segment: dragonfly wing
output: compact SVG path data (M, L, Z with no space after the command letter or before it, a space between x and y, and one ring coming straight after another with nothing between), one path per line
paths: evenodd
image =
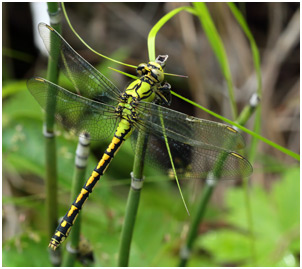
M241 134L231 127L227 125L220 123L201 119L178 112L162 106L157 105L153 103L140 102L140 103L137 109L138 119L137 128L144 129L153 130L160 134L164 132L168 137L180 142L197 146L204 145L211 145L228 150L236 150L244 148L245 144L244 139Z
M120 92L117 87L83 58L78 53L51 27L41 22L38 27L40 35L50 56L54 59L58 59L60 67L64 73L71 81L77 91L77 93L82 95L87 98L104 102L111 104L111 103L119 98ZM55 49L51 49L51 44L57 48Z
M66 129L77 135L82 135L84 131L89 133L92 140L101 140L110 136L116 127L117 117L115 113L115 109L113 106L105 104L85 98L68 91L63 88L44 79L40 78L33 78L28 80L27 85L28 89L44 110L48 110L51 103L55 104L52 107L56 118Z
M199 146L196 142L193 147L193 145L187 143L183 143L170 137L165 137L164 135L157 132L153 132L149 130L146 134L149 137L146 149L146 159L150 164L160 168L172 176L174 175L166 144L166 138L168 143L176 172L179 178L196 178L205 179L210 175L214 175L218 178L225 179L236 179L249 176L252 172L252 167L246 159L237 153L202 143ZM136 148L136 142L139 130L137 128L132 135L132 143Z

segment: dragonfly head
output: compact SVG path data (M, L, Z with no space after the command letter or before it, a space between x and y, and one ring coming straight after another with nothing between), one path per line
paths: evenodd
M147 64L143 63L138 66L137 69L137 74L140 76L148 76L153 82L158 83L162 83L164 79L164 72L162 67L159 63L155 62L150 62Z

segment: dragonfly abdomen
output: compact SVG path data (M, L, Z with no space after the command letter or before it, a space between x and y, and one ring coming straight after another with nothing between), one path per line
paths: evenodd
M105 172L114 156L121 146L125 140L125 136L127 135L130 130L124 130L121 136L117 136L118 128L111 142L107 148L101 159L96 167L82 188L81 191L60 223L57 228L49 244L49 247L55 250L65 239L68 235L82 207L100 178Z

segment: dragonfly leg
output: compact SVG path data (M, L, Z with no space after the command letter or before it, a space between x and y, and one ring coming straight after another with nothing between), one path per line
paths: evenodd
M157 101L156 99L156 103L160 105L170 105L171 103L171 85L169 83L165 82L164 84L159 87L158 88L156 92L158 99Z

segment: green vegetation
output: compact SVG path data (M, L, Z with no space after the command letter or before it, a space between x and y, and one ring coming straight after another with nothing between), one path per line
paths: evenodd
M281 108L286 111L279 119L290 115L293 121L283 128L295 125L294 107L300 107L296 102L299 92L292 86L290 94L274 89L274 77L270 77L272 83L262 81L262 76L268 69L261 70L261 60L256 38L246 20L243 7L230 3L209 4L197 3L186 6L177 6L171 3L167 12L160 8L160 16L155 16L146 32L140 50L144 50L146 58L154 59L158 50L162 50L158 34L173 33L178 39L182 39L181 28L190 25L198 38L203 37L193 46L184 45L178 54L172 54L174 47L166 44L164 53L169 54L165 72L189 75L188 79L166 76L176 97L191 96L183 99L194 105L200 103L201 91L189 85L196 75L209 86L207 107L196 105L196 110L203 109L222 120L233 119L227 121L252 135L252 141L248 139L245 155L253 163L254 173L251 178L239 182L221 181L214 187L200 181L179 181L191 215L187 214L175 182L163 175L156 167L146 164L144 186L136 200L130 195L128 202L134 204L132 226L123 227L131 172L133 168L134 156L130 141L125 142L81 212L81 232L80 241L89 242L84 250L92 249L94 260L89 259L86 252L74 265L117 266L122 228L129 232L126 245L131 245L120 264L127 264L129 259L129 266L175 266L182 265L202 267L207 266L276 266L280 267L299 266L300 238L300 202L300 176L299 155L292 150L299 147L295 128L281 130L271 123L281 112ZM42 131L43 115L39 106L26 89L26 78L4 79L3 84L2 136L3 158L3 266L50 266L56 263L49 258L47 247L49 240L49 219L45 204L46 195L45 170L45 143ZM59 216L64 215L69 207L77 139L56 126L56 137L58 210ZM139 44L139 37L135 43L131 37L128 46L122 47L112 52L100 51L119 61L139 64L141 59L137 61L131 48ZM242 95L252 95L238 81L245 75L244 80L253 77L252 93L257 93L261 100L256 109L250 109L248 98L237 99L240 94L234 90L239 87ZM92 141L86 176L93 170L99 158L111 139L104 141ZM120 84L114 80L120 80L122 76L111 71L107 67L117 67L116 63L102 60L96 68L122 89L130 81L126 79ZM231 42L240 42L243 50L247 48L246 63L250 73L237 74L234 58L242 56L242 50L230 51ZM98 6L108 17L113 9L125 16L132 14L128 9L135 8L132 4L115 4L109 3ZM191 52L201 62L202 49L213 52L210 63L207 58L200 66L191 61L189 67L185 64ZM6 48L8 58L27 61L33 58L20 50L14 55L14 48ZM126 44L125 35L108 32L105 39L115 38L112 44ZM233 35L216 22L222 11L227 14L224 23L234 28ZM226 100L211 93L211 85L217 81L222 85L220 95L227 95ZM58 83L65 88L71 88L71 83L61 74ZM265 108L260 105L274 102L267 113L260 115ZM213 77L206 78L204 69L210 69L214 67ZM280 94L273 100L266 100L267 96L261 91L272 91L271 97ZM46 76L46 67L42 70L33 71L34 75ZM293 27L294 13L287 21L286 27ZM47 207L54 209L57 203L51 199ZM66 259L66 242L60 248ZM270 126L270 131L278 136L270 136L266 124ZM122 30L129 26L118 21ZM180 254L187 244L189 252ZM71 21L75 28L81 22ZM267 5L272 11L278 7ZM142 25L139 14L137 24ZM173 62L176 67L181 62L180 68L173 68ZM260 140L268 144L264 147ZM73 265L72 259L67 265ZM189 16L180 17L181 13ZM289 88L289 81L284 88ZM178 21L177 26L171 23ZM213 103L221 107L217 109Z

